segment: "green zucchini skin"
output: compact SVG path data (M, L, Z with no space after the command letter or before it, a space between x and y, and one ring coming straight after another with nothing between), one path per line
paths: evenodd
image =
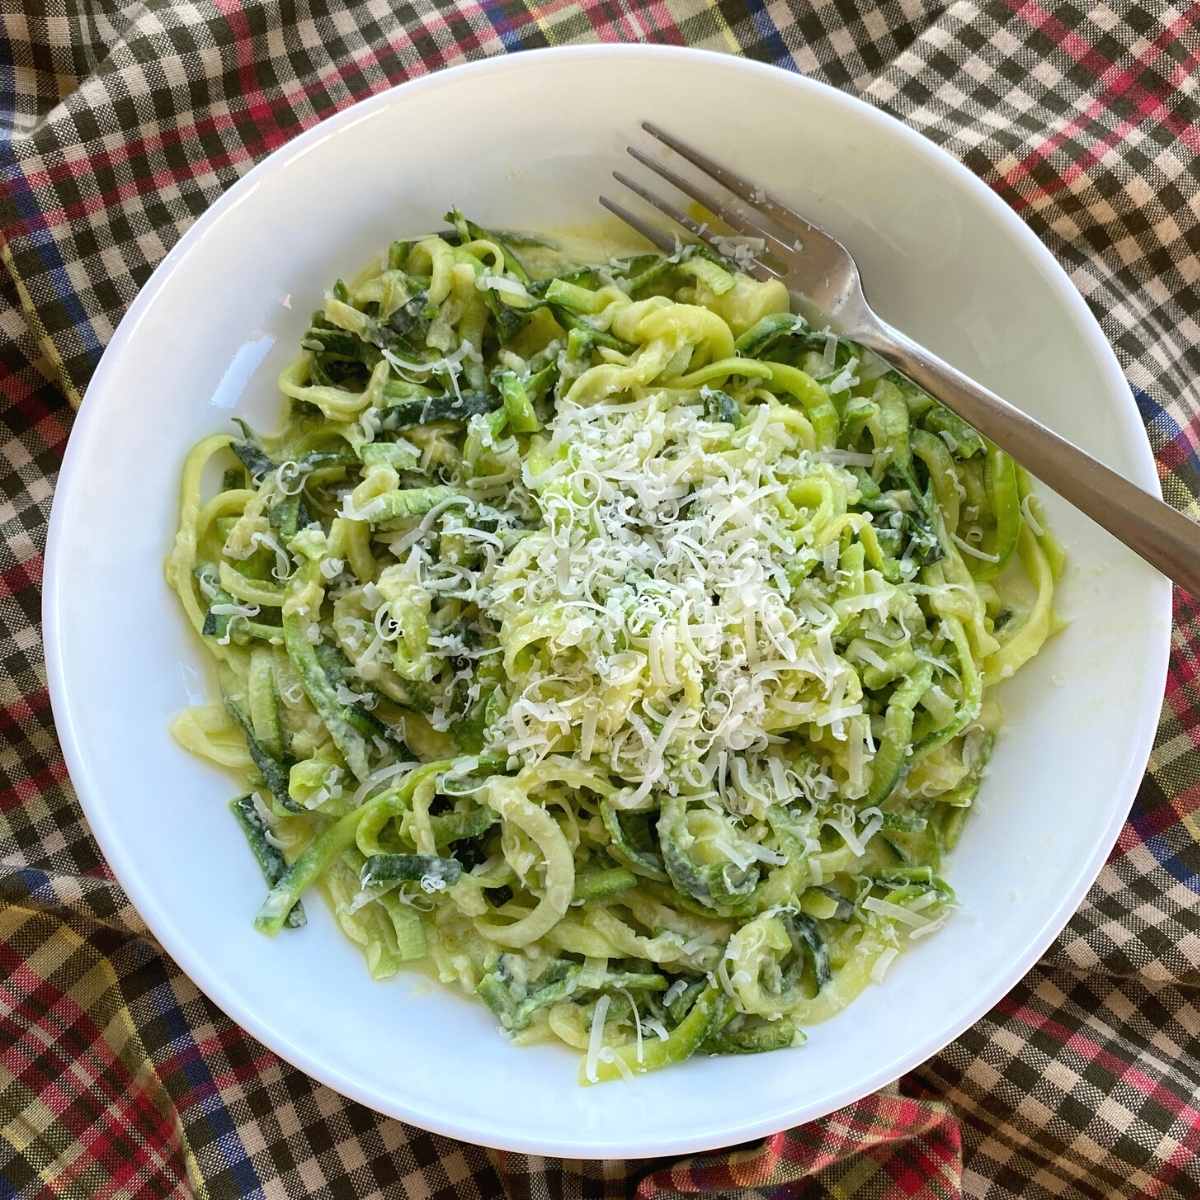
M290 768L293 764L291 760L274 756L260 743L247 716L233 700L226 698L226 708L242 730L251 757L278 808L287 812L298 813L305 811L291 797L288 789Z
M367 858L361 873L361 881L364 887L373 887L390 882L409 882L432 883L440 888L454 884L461 878L463 871L462 865L455 858L416 854L378 854Z
M500 396L476 392L467 392L459 396L453 395L433 396L423 399L404 400L393 404L383 410L383 429L392 432L442 421L465 422L474 416L490 413L502 407L503 402Z
M251 795L244 795L231 800L229 807L243 834L268 886L273 888L287 872L287 864L280 850L269 842L267 835L267 828L258 812ZM290 928L303 927L307 922L302 902L297 900L287 913L284 922Z

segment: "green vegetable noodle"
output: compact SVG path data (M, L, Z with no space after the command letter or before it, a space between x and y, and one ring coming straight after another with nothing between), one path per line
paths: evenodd
M492 233L452 211L441 234L393 242L378 264L330 287L279 383L286 409L276 434L243 426L202 440L183 466L178 530L166 575L215 666L221 695L175 719L178 742L238 777L234 814L267 885L254 925L267 937L305 924L301 897L318 888L377 979L417 965L486 1005L513 1042L560 1041L580 1052L582 1081L620 1080L700 1055L761 1053L803 1045L804 1031L882 981L897 955L953 918L955 894L942 875L985 780L999 716L988 689L1023 666L1058 628L1053 591L1064 562L1024 474L1002 452L863 349L792 313L782 284L754 280L701 247L578 263L544 239Z

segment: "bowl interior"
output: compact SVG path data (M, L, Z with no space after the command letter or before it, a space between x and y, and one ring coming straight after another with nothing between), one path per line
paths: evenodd
M377 1109L474 1142L568 1156L637 1156L724 1145L823 1114L890 1080L953 1038L1018 979L1070 915L1114 840L1144 765L1160 703L1169 625L1169 589L1153 572L1052 496L1047 506L1073 562L1060 596L1069 627L1001 695L1009 717L977 812L947 870L963 907L944 931L916 947L842 1016L811 1031L807 1048L759 1057L703 1060L624 1086L579 1088L574 1057L558 1047L513 1049L496 1033L490 1013L416 974L377 985L317 902L307 931L268 942L250 928L263 886L225 807L231 783L177 748L166 731L171 715L204 695L203 659L161 577L174 526L179 469L187 447L237 414L270 428L280 412L273 384L330 280L365 263L395 236L433 228L452 203L486 224L546 230L588 223L640 120L650 116L767 184L843 238L858 258L869 294L885 317L1147 487L1156 487L1153 463L1128 390L1094 322L1048 254L992 194L925 141L863 104L794 76L720 56L624 47L522 55L446 72L358 106L305 135L251 174L191 231L142 293L106 355L73 434L55 503L45 607L51 690L73 780L116 873L168 952L229 1015L299 1067Z

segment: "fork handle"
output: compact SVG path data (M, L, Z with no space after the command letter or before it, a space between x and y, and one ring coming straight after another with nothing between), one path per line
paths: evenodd
M878 325L847 335L853 340L869 348L964 419L1042 481L1194 597L1200 597L1200 527L1167 504L1143 490L881 320Z

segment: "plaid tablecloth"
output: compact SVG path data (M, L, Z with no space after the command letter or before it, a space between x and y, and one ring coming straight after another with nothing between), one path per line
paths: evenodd
M0 0L0 520L0 1200L16 1197L658 1197L681 1194L818 1197L1200 1197L1200 608L1179 594L1168 692L1150 770L1114 854L1080 912L1033 972L971 1031L897 1085L815 1123L737 1150L670 1163L579 1164L482 1151L373 1115L288 1067L221 1015L156 946L104 864L72 792L51 722L38 629L42 556L53 484L75 409L115 324L159 260L205 207L265 153L356 99L462 59L577 41L653 40L741 53L820 78L893 112L962 159L1022 215L1063 262L1115 345L1147 424L1169 501L1197 516L1200 415L1200 4L1077 0L718 0L525 0L210 0Z

